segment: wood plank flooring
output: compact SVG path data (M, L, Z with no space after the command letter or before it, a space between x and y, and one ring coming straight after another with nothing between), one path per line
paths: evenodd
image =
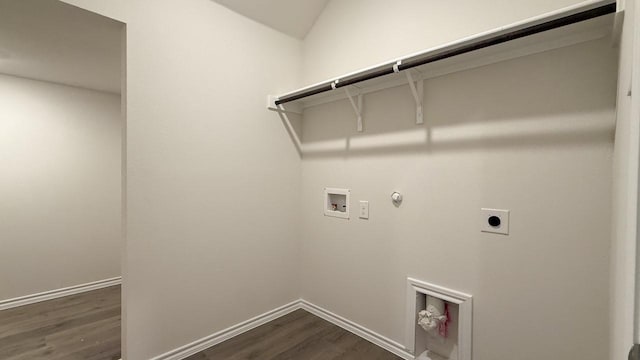
M11 309L0 311L0 360L120 360L120 285ZM268 360L399 360L400 358L361 338L303 310L297 310L287 315L191 356L186 360L247 360L251 359Z
M191 356L186 360L246 360L250 359L271 360L283 360L287 359L296 360L397 360L401 359L393 354L349 332L303 310L297 310L287 315Z
M120 285L38 303L0 311L0 360L37 360L41 359L54 360L120 360L121 294Z

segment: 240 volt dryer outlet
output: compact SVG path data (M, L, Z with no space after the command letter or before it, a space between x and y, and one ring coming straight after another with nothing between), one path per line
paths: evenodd
M509 235L509 210L482 208L480 215L480 230L483 232L500 234Z

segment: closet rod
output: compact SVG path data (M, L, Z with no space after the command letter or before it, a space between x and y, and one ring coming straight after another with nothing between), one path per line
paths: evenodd
M438 52L430 52L380 66L365 73L330 82L299 93L281 97L276 100L274 104L279 105L305 98L314 95L384 76L430 63L510 41L543 32L616 12L616 3L612 2L598 7L562 17L538 24L482 39L450 48L445 48Z

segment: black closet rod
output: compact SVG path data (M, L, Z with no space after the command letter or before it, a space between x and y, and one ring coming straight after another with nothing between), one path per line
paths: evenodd
M300 93L290 95L279 98L275 101L276 106L314 95L357 83L391 74L401 71L470 52L550 30L613 13L616 11L616 2L611 3L563 17L491 37L467 44L463 44L449 49L445 49L441 52L437 53L428 53L403 60L398 63L395 62L381 66L364 74L345 78L304 91Z

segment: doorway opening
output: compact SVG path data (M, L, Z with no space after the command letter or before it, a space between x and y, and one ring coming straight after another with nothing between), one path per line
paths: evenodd
M125 24L56 0L10 0L0 3L0 167L5 170L0 177L0 234L2 245L0 259L0 327L12 330L0 332L0 358L48 356L121 359L121 304L122 262L125 245L123 232L126 146L124 134L126 129L125 92ZM27 328L16 323L30 324Z

